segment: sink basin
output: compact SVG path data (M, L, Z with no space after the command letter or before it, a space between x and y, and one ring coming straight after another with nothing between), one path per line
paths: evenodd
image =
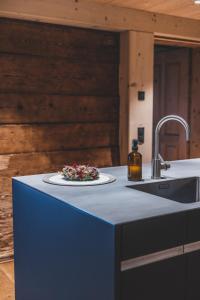
M200 201L199 190L199 180L200 178L196 177L189 177L191 178L172 179L164 181L146 183L142 184L137 184L129 187L133 189L151 194L165 198L175 201L187 204L187 203L191 203Z

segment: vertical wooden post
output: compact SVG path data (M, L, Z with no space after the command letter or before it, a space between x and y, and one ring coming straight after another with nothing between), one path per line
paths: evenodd
M131 149L131 142L133 138L137 138L137 133L138 127L145 127L145 138L144 143L140 148L141 154L142 152L144 162L149 162L152 158L152 139L153 117L153 74L154 40L153 33L129 31L127 32L121 33L121 39L120 72L120 156L121 164L126 164L128 151ZM145 93L145 99L141 101L138 100L138 92L141 91Z

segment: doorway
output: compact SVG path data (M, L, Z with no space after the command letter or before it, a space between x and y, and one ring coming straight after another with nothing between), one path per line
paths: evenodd
M191 83L191 57L192 53L190 48L158 45L156 45L154 55L154 108L153 127L155 132L156 123L163 117L170 114L178 115L184 118L190 124L190 105ZM189 145L185 141L185 132L181 126L175 122L169 122L161 129L160 138L160 152L164 159L171 161L172 160L177 160L189 158L190 155L189 150Z

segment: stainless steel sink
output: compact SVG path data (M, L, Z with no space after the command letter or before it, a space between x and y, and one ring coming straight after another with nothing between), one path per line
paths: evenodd
M142 184L138 184L130 186L129 187L133 189L151 194L186 204L200 201L199 190L199 177L189 177L191 178L172 179L164 181L146 183Z

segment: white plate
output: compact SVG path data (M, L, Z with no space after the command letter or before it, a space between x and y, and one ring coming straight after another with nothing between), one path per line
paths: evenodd
M87 186L100 185L114 182L116 179L115 177L109 174L101 173L99 175L99 179L98 179L91 181L70 181L65 179L63 175L59 174L47 175L43 178L43 181L46 183L57 185L66 186Z

